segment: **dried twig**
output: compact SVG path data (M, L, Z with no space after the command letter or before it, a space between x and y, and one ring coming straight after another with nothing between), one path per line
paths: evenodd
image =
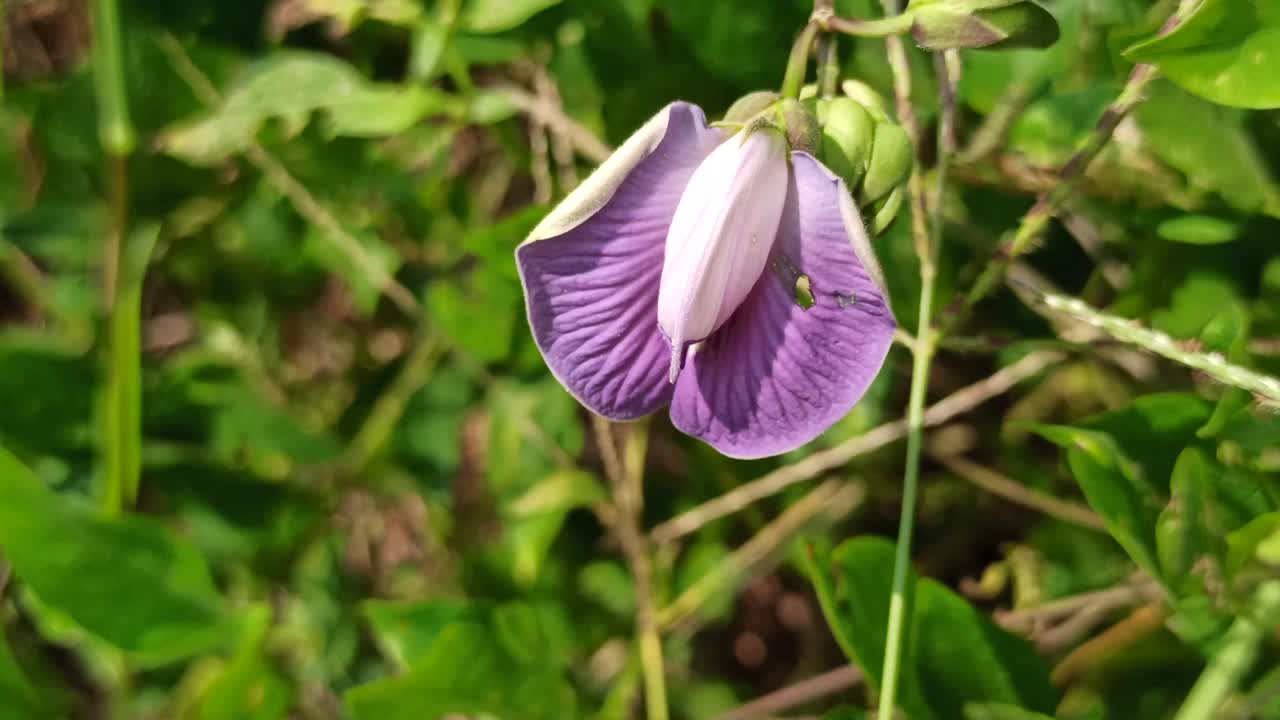
M758 571L760 565L780 547L802 530L813 520L823 514L832 519L846 514L860 503L865 493L862 485L840 480L829 480L792 505L707 574L686 590L659 613L659 625L666 628L676 625L697 610L711 597L733 584L754 569Z
M567 115L558 104L548 102L518 86L506 84L491 88L500 91L521 111L547 127L552 133L561 135L570 139L574 147L583 157L597 163L602 162L612 154L612 148L598 137L588 128Z
M846 665L785 687L717 716L712 720L762 720L775 717L776 713L817 700L830 695L842 692L859 684L863 678L863 672L855 666Z
M1086 506L1035 492L1020 483L994 470L957 455L941 452L930 453L935 459L960 477L991 493L1017 504L1042 512L1058 519L1092 529L1105 531L1105 525L1100 517Z

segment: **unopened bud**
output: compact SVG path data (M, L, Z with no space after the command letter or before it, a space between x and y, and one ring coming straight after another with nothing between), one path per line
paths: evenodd
M901 206L904 193L904 188L900 185L893 188L887 196L872 204L869 214L870 216L869 227L872 235L878 235L885 231L894 220Z
M740 98L732 104L724 116L724 122L733 123L745 124L779 100L779 94L772 91L755 91Z
M872 151L876 123L869 112L858 102L848 97L837 97L832 99L818 101L817 106L818 119L822 129L821 156L823 161L832 172L841 177L850 189L857 188L865 175Z
M913 161L912 145L906 132L900 125L884 123L877 125L867 172L859 196L860 204L865 205L876 201L887 195L897 186L904 182L910 173Z
M913 18L912 33L918 45L928 50L938 50L964 48L986 48L991 49L1025 47L1043 48L1052 45L1059 38L1059 30L1053 15L1032 0L917 0L909 5L908 10Z

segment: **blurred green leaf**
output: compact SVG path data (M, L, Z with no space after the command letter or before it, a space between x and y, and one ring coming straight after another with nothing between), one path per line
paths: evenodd
M1133 45L1125 51L1125 57L1134 62L1152 63L1176 82L1192 92L1220 104L1251 108L1280 107L1280 78L1265 70L1280 62L1280 7L1269 0L1204 0L1180 25L1168 33Z
M167 663L224 644L231 624L221 611L222 601L198 552L155 521L135 515L109 520L95 516L85 506L53 493L9 453L0 449L0 545L19 579L28 584L46 604L67 614L88 631L149 664Z
M482 607L471 601L443 599L397 602L373 600L364 603L363 610L379 648L398 668L406 670L427 653L441 632L453 623L475 620L482 617Z
M360 686L347 693L345 699L346 709L355 720L436 720L450 714L491 715L508 720L559 720L574 716L574 703L557 667L537 660L529 664L511 656L490 630L480 624L460 622L451 624L439 633L428 652L414 664L407 675Z
M468 31L489 33L506 31L517 27L542 10L558 4L563 0L465 0L462 12L459 18L459 27Z
M1159 570L1154 547L1155 522L1159 510L1152 486L1142 478L1142 469L1125 455L1112 437L1102 432L1067 426L1034 425L1032 429L1046 439L1065 449L1069 466L1090 505L1103 519L1108 531L1139 566L1157 575Z
M1240 223L1218 217L1206 215L1189 214L1163 221L1156 226L1156 232L1160 237L1170 241L1194 244L1219 244L1234 241L1240 234Z
M1184 174L1192 187L1216 193L1230 206L1244 212L1253 212L1276 205L1276 193L1273 178L1253 138L1243 127L1243 115L1238 111L1218 107L1191 95L1164 81L1157 80L1148 86L1148 99L1136 107L1135 117L1144 135L1146 147L1159 158Z
M378 137L402 132L429 114L463 112L462 104L434 88L380 84L367 81L349 64L325 54L294 51L275 53L245 68L236 82L227 91L219 107L200 118L165 130L156 141L161 150L195 166L211 166L250 147L266 120L278 120L287 135L297 134L307 123L313 112L324 112L329 133L357 137Z

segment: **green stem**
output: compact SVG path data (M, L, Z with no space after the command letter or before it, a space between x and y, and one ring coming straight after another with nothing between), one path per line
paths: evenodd
M98 125L101 144L109 154L123 156L130 154L135 146L135 135L128 108L120 29L120 18L116 0L93 0L92 11L93 33L93 72L98 109Z
M144 224L134 230L128 238L120 236L118 259L119 274L116 280L108 316L107 381L104 388L101 437L104 466L103 511L111 516L134 504L138 492L141 469L142 388L141 383L141 322L143 289L147 262L159 232L157 224Z
M133 504L138 490L141 460L141 296L146 264L158 230L154 227L140 228L131 237L128 214L128 157L135 146L135 135L129 112L121 41L119 8L114 0L96 0L92 3L93 41L93 71L98 111L98 134L107 159L111 220L104 254L103 285L108 327L107 376L100 413L103 468L102 510L112 515Z
M797 99L804 84L810 52L814 41L820 29L818 21L810 21L801 32L792 47L787 64L781 89L781 95L785 98Z
M958 82L958 65L948 62L948 55L936 55L942 109L938 129L939 155L935 181L935 195L931 204L923 198L924 192L923 182L913 183L911 189L916 196L912 203L912 213L929 213L928 225L921 230L921 223L915 223L921 282L916 342L913 347L913 366L907 416L907 444L901 514L897 539L878 712L878 720L892 720L908 627L908 586L912 574L911 553L923 441L925 405L931 363L936 347L936 338L931 326L936 274L937 254L941 245L943 224L942 211L948 172L956 147L954 128L956 110L955 89ZM895 74L909 72L902 49L896 48L894 67ZM905 78L899 78L909 97L909 87ZM919 134L911 139L916 147L920 146ZM886 2L886 10L890 10L893 4Z
M1246 390L1269 404L1280 406L1280 379L1228 362L1221 354L1194 352L1185 348L1181 342L1162 332L1146 328L1130 320L1101 312L1078 299L1027 288L1037 299L1051 309L1064 313L1079 321L1103 331L1117 340L1134 345L1201 372L1219 382Z
M347 466L354 473L359 473L385 444L404 414L409 401L416 392L426 384L442 352L440 340L434 333L426 332L418 339L392 383L378 398L364 422L352 440L347 456Z
M1175 716L1175 720L1212 720L1221 708L1223 702L1249 670L1257 658L1260 644L1268 633L1280 622L1280 581L1270 580L1258 587L1249 613L1236 618L1226 635L1221 649L1213 656Z
M910 32L913 24L913 19L910 14L895 14L887 17L873 20L859 20L834 16L818 18L823 30L841 33L855 37L882 38L895 36Z

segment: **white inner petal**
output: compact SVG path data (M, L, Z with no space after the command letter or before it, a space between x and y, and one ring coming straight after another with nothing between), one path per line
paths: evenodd
M658 322L673 345L671 375L672 383L682 364L685 344L702 340L724 324L749 293L765 267L779 227L789 179L786 139L773 128L761 128L729 139L712 152L695 171L678 204L667 237L658 303Z

